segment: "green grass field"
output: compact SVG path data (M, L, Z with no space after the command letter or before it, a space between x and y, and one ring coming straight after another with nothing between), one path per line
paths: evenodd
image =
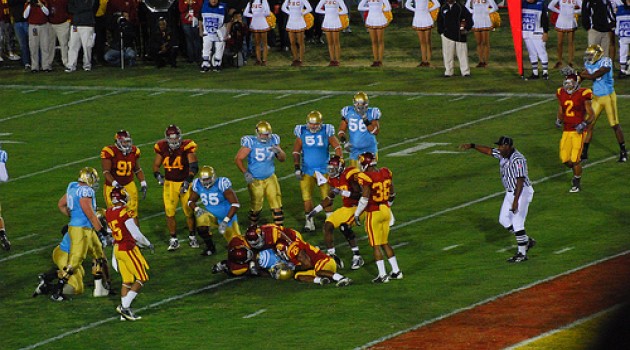
M282 53L273 53L270 67L247 67L203 75L191 66L172 70L141 66L130 69L98 68L91 72L32 74L13 68L0 69L0 140L9 157L10 182L0 185L2 211L13 246L11 252L0 251L0 327L3 338L0 348L101 349L123 346L144 349L212 348L217 349L349 349L358 347L492 297L628 249L627 228L630 223L625 199L630 195L627 164L615 163L618 147L604 117L598 124L579 194L568 194L571 176L558 160L559 132L554 126L557 105L554 94L562 79L555 70L548 81L521 81L514 66L506 13L502 15L505 26L493 33L490 69L473 69L471 78L443 79L438 37L434 32L434 69L417 69L417 38L400 15L387 33L385 68L372 70L367 35L356 24L352 35L344 37L343 66L338 69L325 68L327 54L323 46L306 48L311 65L300 69L287 67L291 60ZM198 251L184 246L174 253L166 252L168 238L162 209L161 190L150 175L153 143L162 138L165 127L173 122L198 144L200 165L213 165L220 176L230 177L243 206L238 216L244 231L248 199L243 178L233 162L242 135L253 133L257 120L268 120L288 151L292 150L294 125L303 123L309 110L321 110L325 122L338 126L340 108L349 104L356 90L368 91L371 105L382 109L379 164L393 170L397 196L393 211L397 220L390 237L406 279L381 286L370 283L377 271L363 229L358 229L365 267L356 271L342 271L356 282L348 288L323 287L265 278L231 279L210 273L211 266L224 257L225 249L220 247L218 256L200 257ZM30 298L39 274L52 266L51 251L60 239L59 230L66 220L57 210L57 201L83 165L100 169L99 152L120 128L128 129L142 152L141 164L148 175L149 194L140 204L141 229L156 246L155 254L146 253L151 279L132 305L144 319L135 323L119 322L115 310L119 297L94 299L89 293L59 304L42 297ZM528 158L529 172L536 191L527 222L527 232L539 241L526 263L511 266L504 261L513 254L514 239L496 222L503 194L496 160L474 152L461 153L456 146L466 142L490 145L503 133L514 137L516 147ZM282 188L287 227L303 228L303 211L298 185L293 176L292 161L276 165ZM622 126L627 126L629 88L627 81L616 82ZM338 254L348 262L351 255L340 233L335 235ZM586 33L578 31L575 57L581 57ZM304 235L313 244L323 245L321 233ZM186 238L182 212L178 214L179 237ZM552 63L555 56L554 32L548 45ZM470 58L475 64L474 39L470 36ZM117 289L121 278L114 274L113 282ZM262 217L271 218L266 206Z

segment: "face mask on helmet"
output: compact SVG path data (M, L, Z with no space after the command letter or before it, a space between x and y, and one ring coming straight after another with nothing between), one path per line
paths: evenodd
M127 191L123 188L116 187L114 188L113 188L110 194L110 197L113 204L126 204L128 201L128 196L129 198Z
M208 188L212 187L216 180L216 176L215 171L212 167L208 166L203 166L200 170L199 172L199 176L201 183L204 188Z
M253 225L248 228L248 229L245 235L246 240L253 248L258 249L262 248L264 244L262 233L261 229L257 226Z
M131 152L133 143L130 134L125 130L119 130L115 135L115 144L118 149L125 155L127 155Z
M340 157L335 155L329 160L327 169L330 177L335 178L339 177L343 171L345 167L345 165L344 161Z
M579 88L580 84L580 79L576 74L572 74L567 76L563 82L563 88L568 94L572 94Z
M260 121L256 126L256 131L257 137L260 142L267 143L269 140L271 136L272 130L271 126L268 122L264 121Z
M373 153L368 152L364 152L366 153L362 153L359 157L359 160L361 171L365 171L369 166L373 166L377 164L376 159Z
M96 190L97 189L99 184L98 182L99 180L98 173L95 168L90 167L86 167L82 169L81 169L79 174L78 181L85 183L89 186Z
M166 129L165 133L165 137L171 150L175 150L179 148L181 144L181 130L175 125L171 125Z
M356 112L361 115L365 115L365 112L366 114L368 108L369 102L368 95L363 92L358 92L358 93L354 95L353 102L354 107Z
M584 58L585 63L593 64L600 60L602 58L603 54L603 48L599 45L594 44L596 45L589 45L585 51Z
M310 132L315 133L321 130L322 116L322 114L318 111L312 111L308 114L307 119L307 128L308 128Z

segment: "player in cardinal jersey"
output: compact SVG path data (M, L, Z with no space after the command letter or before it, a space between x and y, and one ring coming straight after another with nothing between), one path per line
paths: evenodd
M334 229L339 228L351 247L353 254L351 269L355 270L363 266L364 261L360 254L359 248L356 242L356 237L351 227L354 223L354 214L357 205L362 193L361 187L357 181L357 177L359 170L355 167L345 167L345 161L340 157L334 154L328 162L328 182L331 186L331 190L326 198L308 214L311 217L322 211L325 206L332 206L334 199L339 194L342 198L342 207L338 208L330 215L326 219L323 230L324 234L324 239L327 249L327 253L334 258L338 266L342 269L345 267L342 259L336 255L336 251L333 240L333 233Z
M112 231L112 236L114 240L114 259L113 266L117 266L122 278L121 297L121 304L116 309L121 316L121 320L125 319L133 321L140 319L131 309L131 304L144 285L149 279L147 272L149 266L139 249L138 246L152 250L154 249L150 242L142 233L135 222L133 214L126 206L128 196L125 189L116 187L111 191L110 196L113 206L106 211L106 218L109 226Z
M218 232L229 242L233 236L241 235L236 213L240 207L237 195L233 189L231 181L225 177L217 177L214 168L206 165L202 167L199 173L199 177L193 181L191 188L192 192L188 204L195 214L196 220L197 232L206 244L206 248L201 255L210 255L215 254L216 250L212 237L211 228L218 228ZM198 200L201 200L201 206L196 205Z
M223 272L232 277L239 276L247 274L252 275L259 275L254 253L244 237L238 235L232 237L227 246L227 259L219 262L213 266L212 271L213 274Z
M329 191L329 186L326 180L327 168L327 164L329 156L329 148L333 148L336 155L342 156L342 149L335 135L334 128L331 124L322 124L322 114L318 111L311 111L307 116L307 120L306 124L297 125L294 130L296 138L292 152L294 161L295 175L300 184L306 219L305 231L315 231L315 225L312 217L307 216L314 207L312 199L313 189L316 185L319 187L321 198L325 198ZM329 216L332 211L332 205L323 207Z
M250 225L254 225L258 223L263 205L263 199L266 197L272 212L273 220L275 224L282 225L284 221L284 216L282 208L282 202L280 186L275 171L275 165L274 158L281 162L286 161L286 154L280 146L280 139L279 135L272 133L271 125L265 121L259 121L256 126L256 135L249 135L241 137L241 146L235 158L235 163L238 168L244 175L248 188L250 196L250 204L249 219Z
M390 230L391 212L390 208L395 196L394 188L392 180L392 173L389 169L384 167L380 169L376 167L377 162L374 154L367 152L359 155L359 161L362 172L358 174L358 181L362 188L362 196L358 203L354 216L355 222L360 224L360 216L365 210L365 230L368 236L369 242L374 250L374 257L378 268L379 274L373 281L375 283L387 283L391 279L402 279L403 275L398 266L397 260L393 249L388 242L388 238ZM383 254L381 248L384 250L392 269L391 273L387 274L383 258Z
M323 252L318 248L308 243L300 240L289 242L282 242L277 244L276 249L278 253L281 257L295 265L295 273L294 278L299 281L309 283L313 283L321 285L329 284L331 280L335 282L338 287L347 286L352 283L352 280L338 273L337 272L337 266L333 258Z
M593 119L593 110L591 106L592 92L589 88L580 88L580 78L574 71L566 76L562 87L557 89L556 96L559 102L559 106L557 114L556 125L559 129L563 125L563 131L560 143L560 158L563 164L572 169L573 173L572 186L569 192L579 192L581 188L580 181L582 174L582 166L580 157L582 152L583 144L586 132L584 132L587 127Z
M178 202L181 202L183 212L186 218L189 234L189 245L193 248L199 248L195 235L195 219L192 209L188 206L188 202L190 194L189 189L194 177L199 169L196 155L197 145L192 139L182 139L181 130L175 125L170 125L165 132L165 138L154 145L156 155L153 166L154 176L157 180L159 185L163 186L163 198L168 229L171 237L169 241L168 251L173 251L179 248L179 242L177 238L175 214ZM159 171L162 165L165 171L164 177Z
M115 144L103 147L100 154L102 170L105 180L103 191L107 209L112 206L110 194L113 187L124 187L129 195L129 201L127 205L132 212L136 219L136 224L138 224L137 218L138 206L138 191L134 179L134 174L141 183L141 190L143 199L146 198L147 185L144 173L139 163L139 159L141 154L140 149L133 145L132 139L130 133L125 130L120 130L114 136Z
M341 109L341 121L338 132L339 140L343 143L348 142L347 146L350 150L350 166L358 166L357 162L359 155L365 152L370 152L376 155L378 153L376 136L380 130L380 124L381 112L379 108L375 107L369 107L369 102L368 95L363 92L357 92L353 98L353 106L347 106ZM346 136L346 130L350 136Z
M255 225L250 226L245 234L245 238L250 246L254 249L260 251L268 249L275 249L277 244L280 242L286 242L290 241L303 240L301 233L293 229L273 224L266 224L261 226Z

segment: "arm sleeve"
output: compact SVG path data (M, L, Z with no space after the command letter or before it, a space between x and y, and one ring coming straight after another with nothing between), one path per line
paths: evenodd
M8 181L8 174L7 172L5 163L1 162L0 163L0 182L4 182Z
M125 225L135 240L142 246L148 246L151 244L149 240L143 235L133 219L131 218L125 222Z

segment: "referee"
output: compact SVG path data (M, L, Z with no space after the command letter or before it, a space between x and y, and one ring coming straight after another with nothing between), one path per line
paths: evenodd
M493 148L472 143L464 144L460 145L460 149L466 150L470 149L474 149L479 152L493 157L499 159L500 172L503 185L506 191L499 215L499 223L515 235L518 246L517 253L506 261L513 263L518 263L528 260L526 252L536 244L535 240L527 236L524 225L528 210L529 205L532 200L534 191L528 176L527 166L527 162L524 156L513 147L513 139L502 135L496 143L497 148Z

